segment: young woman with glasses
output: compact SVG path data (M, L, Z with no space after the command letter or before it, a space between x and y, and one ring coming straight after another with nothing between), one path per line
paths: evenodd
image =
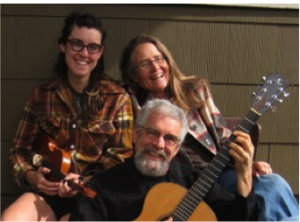
M103 73L103 57L105 34L100 19L90 14L74 12L67 17L58 42L60 51L56 65L56 71L58 78L50 83L45 84L35 89L25 106L9 157L12 173L20 187L27 191L3 212L1 220L42 221L54 221L68 218L63 216L69 213L76 198L75 194L82 195L90 195L87 182L96 172L105 170L121 162L132 154L131 137L131 130L133 123L132 105L129 95L112 79ZM35 166L32 161L36 153L42 157L41 165ZM62 167L51 168L58 162L69 167L66 173L61 174ZM50 174L58 177L57 181L48 179Z

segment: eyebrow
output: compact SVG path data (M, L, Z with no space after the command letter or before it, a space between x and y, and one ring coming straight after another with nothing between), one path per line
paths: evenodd
M156 58L163 57L161 58L165 57L161 54L162 55L157 55L152 58ZM144 59L139 62L140 63L141 63L145 61L150 61L152 59Z
M74 40L77 41L78 41L83 44L83 41L81 39L75 38L69 38L74 41ZM100 46L102 45L94 42L93 43L89 43L86 45L92 45L92 44Z

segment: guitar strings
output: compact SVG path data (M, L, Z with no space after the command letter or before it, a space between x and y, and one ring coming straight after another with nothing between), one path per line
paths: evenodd
M228 151L230 150L225 146L235 138L232 134L226 143L222 147L218 153L219 153L211 162L211 163L201 175L197 180L192 187L186 194L180 202L173 211L172 216L174 220L187 220L195 209L199 204L217 178L219 174L228 162L230 157ZM254 126L260 116L260 115L252 111L250 111L241 123L237 126L236 130L240 130L244 132L249 133L251 128ZM252 107L256 110L263 105L258 102ZM215 166L220 165L220 168L213 167ZM217 175L211 171L217 171ZM213 179L208 175L212 175L214 179ZM209 188L205 189L205 184Z

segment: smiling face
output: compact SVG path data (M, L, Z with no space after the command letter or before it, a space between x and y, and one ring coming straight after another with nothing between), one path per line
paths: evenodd
M96 66L98 61L103 53L103 45L97 53L93 54L89 53L86 47L85 47L79 52L74 51L70 42L68 40L66 44L61 43L60 48L63 53L65 53L65 57L66 63L68 67L68 78L74 79L84 79L88 80L92 71ZM92 28L90 29L86 27L79 28L76 24L71 33L68 37L68 39L73 41L80 42L84 45L94 44L101 45L102 37L101 33L97 30Z
M136 81L140 86L148 91L153 97L158 98L165 98L165 89L167 86L170 78L169 67L168 62L164 59L157 62L153 61L163 57L162 53L158 50L154 44L150 43L144 43L137 46L133 52L131 56L131 61L134 67L135 67L132 72L134 77L134 81ZM152 61L149 66L143 68L143 63L153 60Z
M135 144L135 162L137 169L145 175L152 176L160 176L164 175L169 168L169 164L173 157L175 156L179 149L178 143L173 146L166 146L165 141L163 137L167 134L171 134L179 138L181 131L181 122L156 112L152 112L149 116L144 126L142 126L146 128L150 127L160 132L162 134L156 139L151 139L146 133L145 129L134 129L133 136L133 141Z

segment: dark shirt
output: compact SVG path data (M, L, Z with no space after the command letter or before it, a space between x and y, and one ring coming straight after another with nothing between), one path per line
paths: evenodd
M136 168L133 162L133 157L125 160L125 163L120 164L102 173L96 174L91 181L91 188L95 190L97 194L95 199L82 196L78 201L71 214L70 221L130 221L135 219L141 214L144 203L145 197L151 187L158 183L165 182L170 182L178 184L188 189L192 186L201 173L201 171L190 168L174 160L171 162L170 169L166 175L161 177L150 177L142 175ZM216 182L203 200L210 206L215 213L218 220L249 220L256 209L254 193L252 191L246 199L238 194L234 196L223 189L219 186Z

